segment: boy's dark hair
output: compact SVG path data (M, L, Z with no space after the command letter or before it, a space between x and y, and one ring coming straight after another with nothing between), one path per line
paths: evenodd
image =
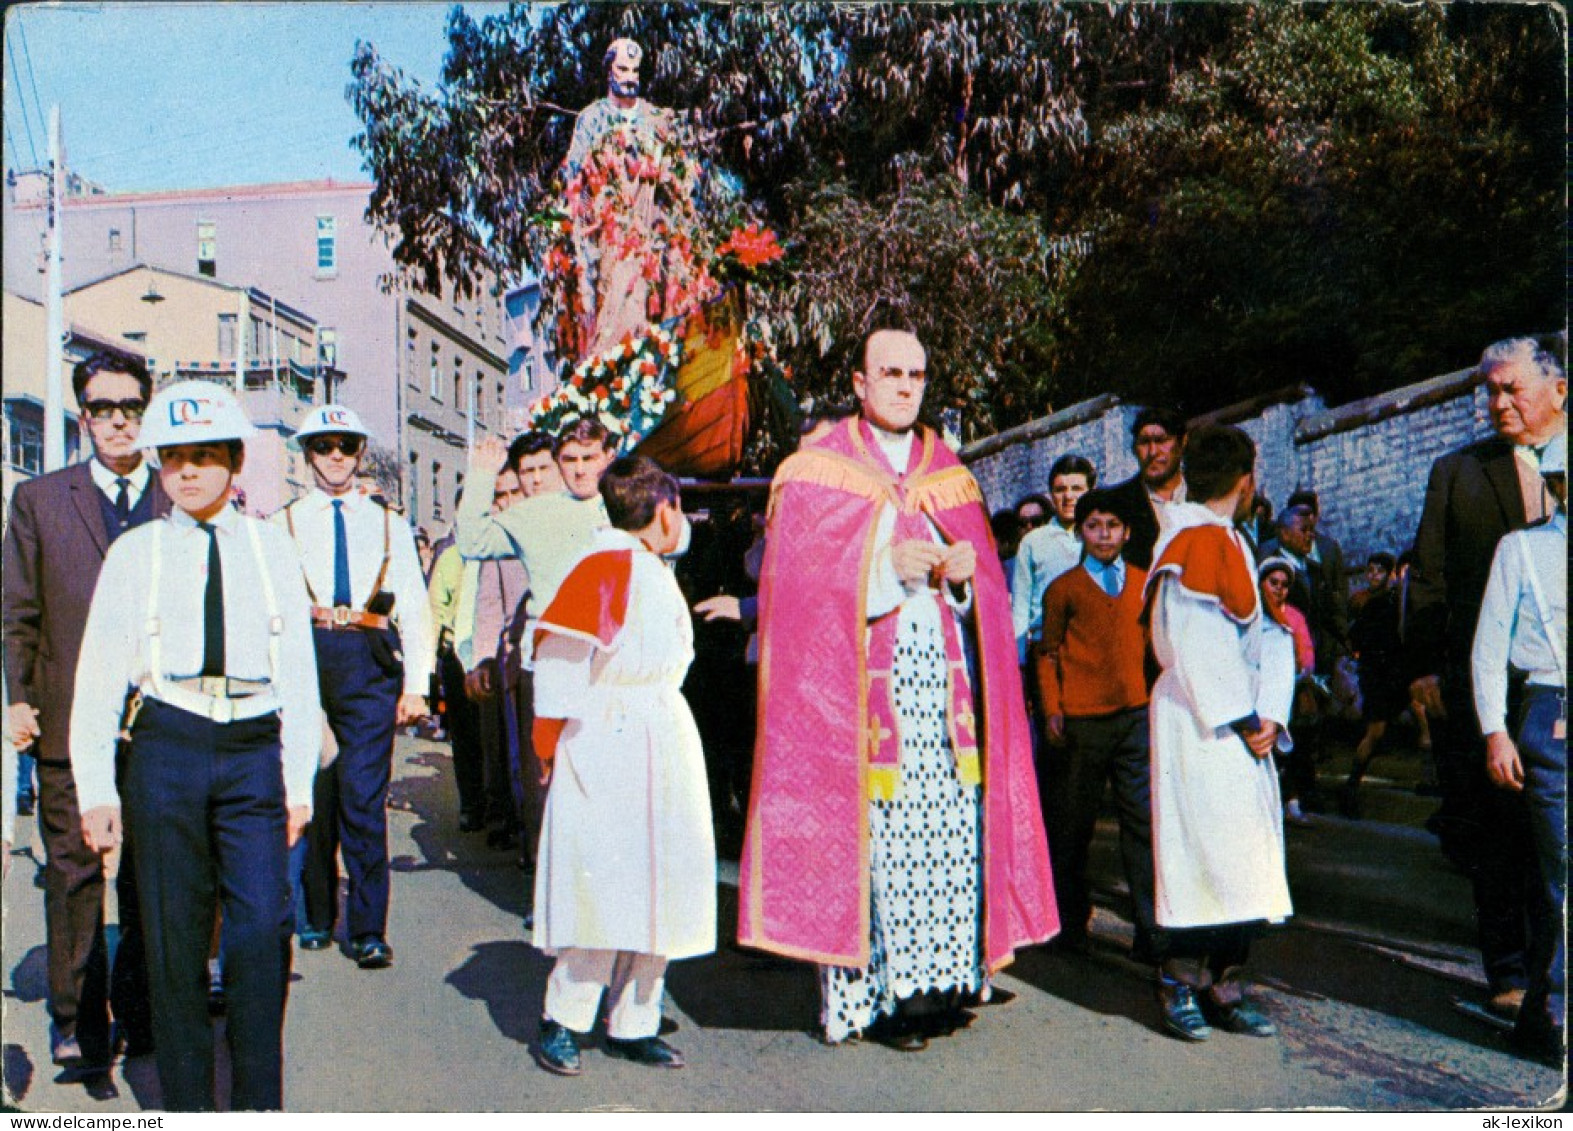
M666 472L654 460L641 456L624 456L613 461L601 479L599 489L612 525L618 529L630 532L642 530L653 521L660 506L664 503L677 504L680 499L680 487L677 479Z
M1314 515L1320 516L1320 508L1319 499L1316 491L1302 488L1291 493L1286 503L1286 507L1293 507L1301 505L1308 506Z
M1418 565L1419 555L1416 547L1411 546L1400 553L1397 559L1397 567L1414 567Z
M1188 439L1183 460L1183 475L1188 497L1191 501L1204 504L1226 496L1241 478L1254 470L1256 447L1249 435L1237 427L1226 425L1210 425L1200 429Z
M1395 558L1392 554L1385 552L1375 552L1369 556L1367 565L1380 565L1388 574L1395 572L1397 563Z
M506 467L510 470L517 472L520 462L526 457L543 452L553 453L554 444L552 438L544 432L533 430L522 433L511 442L508 449Z
M1027 504L1037 504L1043 511L1046 519L1054 514L1053 504L1047 497L1041 494L1035 493L1024 496L1017 501L1012 509L1013 513L1019 514L1020 509Z
M590 417L580 417L571 421L560 430L554 440L552 450L555 458L566 444L573 443L598 445L605 450L610 451L616 446L616 438L600 421Z
M79 407L83 405L86 388L92 378L102 372L125 374L135 379L139 385L141 398L145 403L152 397L152 379L145 365L131 356L110 351L96 351L75 366L72 373L72 389Z
M1107 489L1093 489L1077 498L1074 515L1074 527L1078 532L1087 519L1096 511L1112 515L1128 526L1130 525L1121 497L1116 493Z
M1182 438L1187 434L1187 420L1172 410L1160 408L1143 408L1138 412L1131 425L1131 434L1133 442L1145 427L1152 426L1162 427L1171 437Z
M1047 481L1052 492L1054 480L1063 475L1079 475L1085 476L1089 490L1097 486L1097 472L1091 461L1077 454L1068 454L1060 457L1051 466Z

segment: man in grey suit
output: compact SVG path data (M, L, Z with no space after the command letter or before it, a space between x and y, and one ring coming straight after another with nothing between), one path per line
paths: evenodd
M1539 451L1567 427L1566 338L1514 338L1488 346L1478 367L1487 387L1494 436L1438 458L1431 471L1416 543L1418 559L1404 623L1411 694L1433 719L1444 716L1433 734L1443 802L1431 825L1449 859L1463 869L1473 881L1479 943L1491 993L1490 1008L1504 1018L1516 1017L1525 994L1528 926L1536 868L1522 796L1494 787L1487 776L1484 741L1473 708L1470 666L1471 647L1496 544L1504 534L1545 517L1555 506L1539 474Z
M101 352L76 365L72 378L84 434L94 453L89 460L17 485L0 557L5 582L0 603L10 738L20 750L31 743L37 751L38 819L46 853L44 877L52 1056L56 1064L89 1077L108 1066L112 1054L109 1009L111 990L103 923L104 877L102 857L84 843L69 756L68 729L82 635L99 572L110 544L124 531L170 512L170 501L134 446L151 392L151 378L140 361ZM113 996L129 1055L151 1051L151 1023L141 956L133 871L125 855L118 884L123 944L117 956Z

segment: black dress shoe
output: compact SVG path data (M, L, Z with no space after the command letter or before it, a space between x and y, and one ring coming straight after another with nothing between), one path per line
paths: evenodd
M571 1030L548 1018L543 1018L540 1025L538 1044L533 1057L543 1069L560 1076L576 1076L582 1073L582 1063L577 1039Z
M651 1067L678 1069L684 1067L685 1062L681 1053L656 1036L626 1040L608 1037L605 1042L608 1055Z
M329 948L332 942L332 930L308 927L300 931L298 939L300 949L308 951L317 951Z
M392 966L394 957L391 946L379 936L367 936L352 942L351 955L361 969L382 969Z
M875 1020L863 1033L866 1038L897 1051L913 1053L922 1051L928 1047L929 1040L918 1024L905 1018L883 1015Z
M1276 1026L1254 1003L1243 999L1231 1005L1225 1005L1204 997L1204 1014L1214 1027L1236 1034L1262 1038L1268 1038L1278 1035Z
M1195 991L1190 986L1165 980L1160 983L1159 999L1163 1027L1166 1032L1183 1040L1194 1042L1204 1041L1212 1036L1213 1031L1197 1002Z

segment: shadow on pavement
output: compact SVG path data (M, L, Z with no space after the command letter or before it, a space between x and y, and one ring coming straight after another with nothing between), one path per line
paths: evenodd
M457 793L452 783L451 757L432 744L422 743L411 750L411 740L401 739L395 749L396 762L433 771L416 775L396 768L389 792L389 808L412 813L418 820L410 835L420 851L420 859L401 854L390 859L390 871L399 873L439 870L453 872L466 887L513 917L523 918L530 903L529 876L517 867L518 849L488 849L483 833L462 834L458 830Z
M12 970L10 996L14 996L18 1001L29 1004L44 1001L47 997L48 983L47 946L38 944L26 952Z
M0 1059L0 1069L3 1073L5 1098L8 1104L18 1104L25 1099L31 1086L35 1072L34 1066L26 1051L21 1045L8 1044L3 1047L3 1059Z
M544 1006L545 984L554 960L524 941L501 941L480 944L474 947L470 958L447 976L446 981L467 998L483 1002L494 1025L502 1035L522 1045L531 1045L536 1037Z
M667 990L682 1012L703 1028L767 1031L808 1032L818 1027L818 989L816 972L811 964L780 959L762 952L736 947L738 893L734 887L718 886L718 948L715 954L673 963L667 974Z

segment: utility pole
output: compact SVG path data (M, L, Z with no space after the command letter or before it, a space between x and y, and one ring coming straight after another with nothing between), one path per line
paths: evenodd
M54 105L50 117L50 178L48 212L48 262L46 292L46 373L44 419L44 470L48 472L60 469L65 463L65 434L63 368L64 329L62 267L62 228L65 172L61 139L60 108Z

